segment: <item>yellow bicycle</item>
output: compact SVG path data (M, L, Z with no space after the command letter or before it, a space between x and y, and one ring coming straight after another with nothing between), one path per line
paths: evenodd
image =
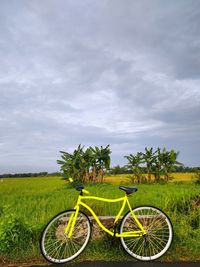
M67 210L60 213L53 217L46 226L42 234L40 244L41 251L46 260L50 261L52 263L64 263L72 260L81 254L88 244L91 234L91 224L87 215L80 210L80 206L82 206L88 210L102 229L110 235L119 238L125 251L137 260L148 261L154 260L164 255L171 245L173 237L173 229L172 224L168 216L158 208L151 206L143 206L132 208L127 197L138 189L134 187L120 186L119 189L125 191L125 197L114 199L109 199L93 196L84 196L84 194L89 194L89 192L82 186L75 184L71 178L70 180L71 184L76 190L80 192L76 206L71 210ZM97 200L107 202L122 202L122 205L114 221L113 230L107 229L100 221L93 209L83 202L89 199ZM128 212L120 219L126 205L128 206Z

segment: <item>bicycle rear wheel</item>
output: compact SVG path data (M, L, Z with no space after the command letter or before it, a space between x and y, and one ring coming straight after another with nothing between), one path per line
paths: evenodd
M75 213L75 210L69 210L60 213L51 219L45 228L42 234L40 244L41 252L45 259L52 263L65 263L70 261L80 255L87 245L89 241L91 233L91 227L90 222L88 218L84 213L79 211L74 228L73 233L70 239L66 233L65 235L65 230L69 222L70 216Z
M173 236L173 230L171 221L165 213L159 209L155 207L149 206L142 206L133 209L134 214L142 225L145 230L146 230L147 234L142 236L136 237L120 237L123 248L127 251L126 252L138 260L145 261L149 261L157 259L165 254L169 248L172 242ZM122 220L120 227L120 234L124 233L122 232L136 231L140 230L137 224L129 211Z

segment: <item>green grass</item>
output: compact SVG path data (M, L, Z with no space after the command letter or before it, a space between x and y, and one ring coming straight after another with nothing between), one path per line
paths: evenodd
M26 178L20 179L14 178L4 179L4 182L0 184L0 206L10 205L10 211L14 213L25 222L31 224L45 224L53 215L62 210L71 208L75 206L76 201L78 194L78 192L68 186L66 182L56 177L49 178ZM140 205L144 204L155 205L168 211L171 202L181 201L199 193L199 187L192 184L185 183L183 184L169 184L165 185L155 184L149 184L137 185L138 189L138 192L134 194L130 198L131 205ZM87 185L86 187L92 195L95 195L110 198L120 197L124 195L123 191L119 190L118 186L109 184L100 184L96 185ZM90 201L90 205L95 209L99 215L115 215L119 208L120 204L107 204L103 202Z
M8 178L0 182L0 215L4 209L4 213L1 216L4 223L4 229L10 214L20 220L17 230L20 236L21 226L24 232L23 223L29 228L26 233L29 237L30 243L29 249L24 249L24 245L16 251L12 253L3 253L8 258L22 257L26 259L30 257L40 259L40 255L38 247L38 240L41 230L51 217L60 211L74 207L78 194L78 192L71 188L59 177L47 177L45 178ZM180 259L199 259L200 243L200 186L192 184L191 182L177 182L179 183L159 184L147 184L137 185L139 191L130 197L131 206L144 205L154 205L164 210L170 217L174 226L175 236L173 246L167 255L162 258L167 260ZM106 239L98 242L92 242L89 247L79 259L120 259L130 259L122 250L117 243L113 247ZM116 198L125 195L122 191L118 189L115 176L112 182L116 185L108 184L89 185L85 187L89 190L91 194L108 198ZM98 215L116 215L119 209L120 205L115 203L107 204L105 202L93 201L89 203ZM7 213L8 218L4 219ZM122 179L120 175L120 184Z

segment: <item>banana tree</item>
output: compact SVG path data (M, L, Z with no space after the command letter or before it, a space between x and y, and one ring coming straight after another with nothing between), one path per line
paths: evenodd
M82 148L80 144L77 149L76 148L72 154L62 151L60 151L62 160L57 160L57 163L61 165L61 168L60 168L63 173L65 178L67 178L71 177L76 180L83 182L84 178L84 173L85 169L84 164L85 164L82 154L83 156L83 146Z
M99 149L96 145L95 148L91 147L90 148L93 153L93 179L95 182L96 178L100 178L99 179L102 184L104 175L104 169L109 169L110 167L110 155L111 153L109 145L108 145L104 148L102 145Z
M92 150L89 148L88 147L84 153L83 152L84 167L85 177L84 181L86 182L93 181L93 176L90 172L91 169L95 162L95 160Z
M168 151L164 148L161 152L161 150L159 147L157 150L157 156L155 159L153 167L153 170L156 182L160 181L161 177L161 175L164 175L164 179L168 182L170 178L170 174L175 170L175 166L179 165L183 165L181 163L177 161L177 158L179 154L179 152L176 152L173 150Z
M69 153L64 151L60 151L62 160L57 160L57 163L61 165L60 169L63 174L65 178L69 178L71 175L72 170L73 166L73 164L72 155Z
M96 147L94 148L90 147L84 151L84 147L80 147L82 146L80 144L77 149L75 149L73 153L63 152L65 151L60 151L61 153L61 160L57 160L57 163L61 165L61 168L60 168L63 173L65 178L67 178L71 177L76 180L78 180L84 183L90 181L96 182L96 179L99 174L100 176L100 181L103 182L104 169L108 169L110 166L110 154L111 152L108 145L104 149L101 145L101 148ZM92 169L92 174L91 172Z
M163 155L160 148L158 148L157 151L157 153L155 157L153 162L152 169L154 176L154 180L155 182L159 182L161 179L162 170L163 160Z
M155 163L157 155L156 156L157 151L157 149L154 153L153 150L152 146L149 150L146 146L145 149L145 153L142 153L143 159L145 161L146 165L147 172L148 182L151 182L151 177L153 173L153 163Z
M129 170L131 170L133 174L132 178L132 182L135 182L135 180L139 183L143 182L142 181L142 169L140 165L143 163L144 163L143 156L141 152L138 152L136 155L130 154L127 156L124 157L128 160L128 164L126 165Z
M183 165L181 163L177 161L177 158L179 154L179 152L175 152L174 150L168 151L167 152L164 148L163 153L163 171L164 177L166 181L170 181L168 180L172 177L170 176L173 171L175 171L175 166L179 165Z

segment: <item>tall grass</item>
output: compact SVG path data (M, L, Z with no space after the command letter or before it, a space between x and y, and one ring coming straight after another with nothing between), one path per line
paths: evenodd
M26 243L30 244L28 252L24 246L22 241L21 246L21 252L25 255L39 255L38 245L38 241L41 230L51 217L60 211L74 207L79 193L72 188L63 180L58 177L48 177L46 178L30 178L24 179L9 178L0 183L0 214L3 224L0 228L1 233L5 233L6 229L10 227L15 229L15 222L18 222L17 232L20 237L20 231L26 232L27 239ZM186 183L154 184L145 184L137 185L139 191L131 195L130 200L132 206L145 205L154 205L164 210L170 217L174 226L175 234L175 238L173 246L167 257L179 259L196 259L199 257L200 245L200 186L190 183ZM89 185L85 187L90 191L91 195L95 195L107 198L115 198L123 196L124 192L118 189L118 185L106 184L99 184L97 185ZM98 215L116 215L120 207L120 203L108 203L97 201L90 201L89 203ZM10 226L7 224L9 216L13 218ZM85 257L92 257L90 253L86 251ZM94 251L96 246L94 243L93 249ZM97 258L101 258L98 252Z
M51 217L51 216L60 211L65 209L74 208L78 194L74 189L69 187L65 181L56 177L51 178L19 179L4 179L4 182L0 186L0 206L8 205L10 206L10 210L24 221L24 222L32 224L45 224ZM199 192L199 186L191 184L186 183L182 184L169 184L165 185L153 184L148 185L148 184L137 185L139 191L130 197L130 201L133 206L135 206L144 204L155 205L168 211L169 209L169 202L173 204L177 202L181 205L189 198L198 194ZM95 195L110 198L116 198L124 195L124 192L118 189L118 187L110 184L100 184L96 185L90 185L86 186L92 195ZM94 201L90 201L90 205L97 210L97 215L115 215L117 212L120 204L108 204L104 202Z

